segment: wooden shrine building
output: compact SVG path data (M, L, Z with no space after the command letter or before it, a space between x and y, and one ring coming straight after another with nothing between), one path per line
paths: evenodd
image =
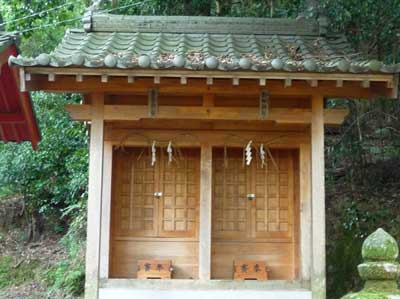
M82 93L85 99L81 105L69 105L67 109L74 120L91 122L86 279L86 299L127 298L218 298L325 299L325 210L324 187L324 125L341 125L347 114L346 110L325 108L324 101L326 97L368 99L377 96L397 97L399 65L386 65L376 60L366 60L352 51L344 36L328 34L324 20L196 17L151 17L111 15L92 11L85 16L83 29L70 29L54 52L33 58L13 57L9 62L19 69L21 90Z

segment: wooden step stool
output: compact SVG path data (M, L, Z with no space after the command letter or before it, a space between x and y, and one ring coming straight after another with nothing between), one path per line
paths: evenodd
M140 279L171 279L173 270L171 261L169 260L139 260L138 263L138 267L137 278Z
M268 280L268 270L264 261L244 260L236 260L238 261L234 261L234 280Z

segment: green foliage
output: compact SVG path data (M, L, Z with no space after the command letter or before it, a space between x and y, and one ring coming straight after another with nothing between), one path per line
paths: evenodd
M11 285L18 286L24 283L31 281L35 278L35 270L38 266L38 262L33 260L20 262L20 264L16 264L11 257L7 256L2 256L4 257L0 257L0 289L4 288Z
M75 204L86 196L88 152L87 147L86 128L80 123L70 121L64 109L66 103L76 102L81 99L75 95L57 95L41 93L34 93L32 97L39 124L41 129L42 139L36 152L32 150L29 144L18 145L10 143L0 145L0 188L16 194L23 194L27 199L30 207L45 215L61 215L63 209Z

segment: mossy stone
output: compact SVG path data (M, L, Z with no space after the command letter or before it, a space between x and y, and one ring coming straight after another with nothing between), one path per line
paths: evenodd
M347 294L341 299L400 299L400 291L397 285L397 280L400 270L399 264L395 261L398 256L398 246L395 239L382 229L379 229L373 233L364 241L362 249L362 255L364 259L364 263L358 266L358 270L361 277L365 282L364 288L360 292Z
M399 252L398 245L395 239L391 236L385 231L383 229L379 228L366 239L363 244L362 249L362 256L365 261L394 261L398 256Z

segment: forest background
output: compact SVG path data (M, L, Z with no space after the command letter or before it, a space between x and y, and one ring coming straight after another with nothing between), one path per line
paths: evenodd
M31 94L42 136L37 152L33 151L30 144L0 144L0 297L15 298L73 298L82 296L84 282L84 256L86 217L88 156L88 131L85 125L70 120L64 109L65 103L80 102L80 95L50 94L36 92ZM346 107L352 112L341 128L326 128L326 145L327 263L328 287L328 299L337 299L350 290L358 289L361 284L356 271L356 265L361 261L360 252L362 240L377 227L382 227L400 241L400 101L378 98L372 101L340 99L328 99L328 105ZM114 0L105 2L101 8L119 14L164 15L242 16L265 17L285 17L294 18L301 14L311 18L321 14L329 16L331 32L344 32L356 51L372 58L377 58L389 63L400 61L400 0L181 0ZM61 39L66 29L81 26L80 19L90 1L78 0L67 2L60 0L0 0L0 30L21 32L20 49L25 56L36 56L41 53L51 51Z

